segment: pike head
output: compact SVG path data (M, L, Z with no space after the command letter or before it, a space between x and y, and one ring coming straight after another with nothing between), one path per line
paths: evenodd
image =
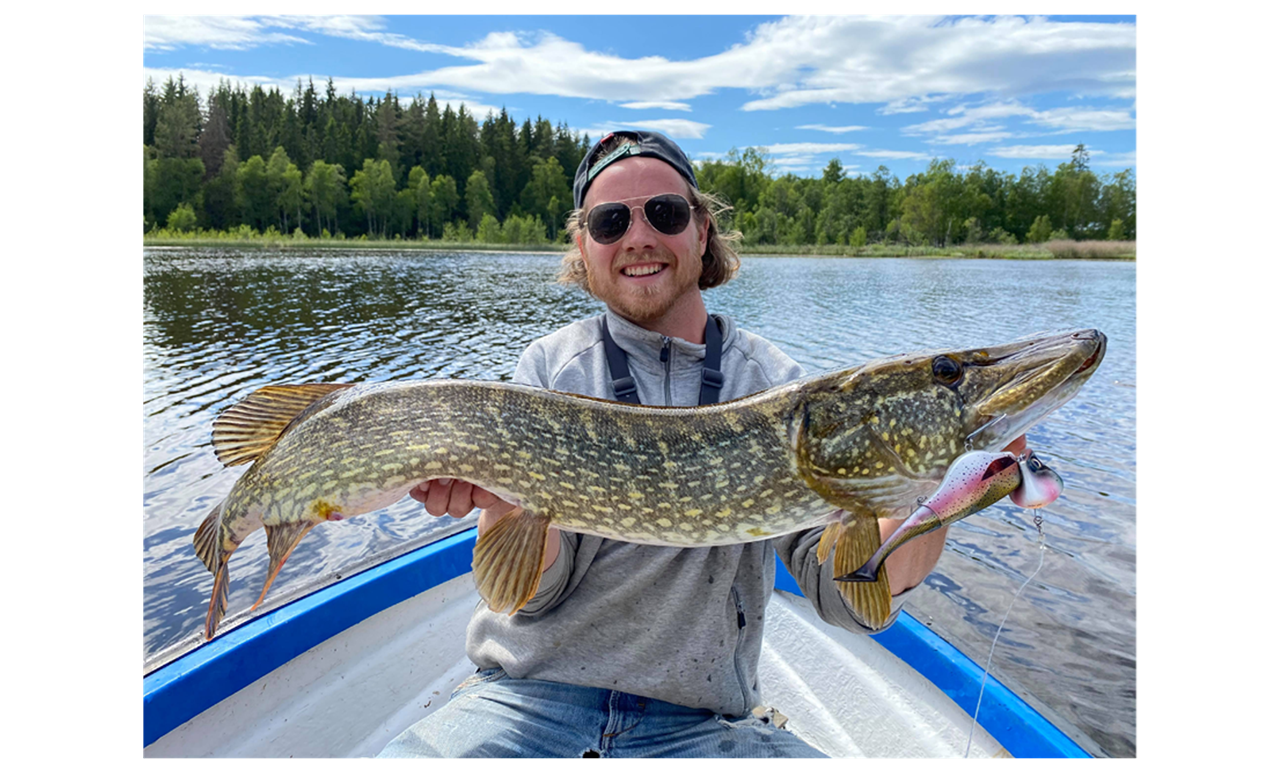
M941 480L952 461L968 449L998 451L1072 397L1101 364L1107 340L1100 331L1087 329L1027 338L994 347L967 350L918 352L876 360L858 368L835 372L804 382L791 427L798 473L833 505L854 512L867 512L878 517L902 517Z

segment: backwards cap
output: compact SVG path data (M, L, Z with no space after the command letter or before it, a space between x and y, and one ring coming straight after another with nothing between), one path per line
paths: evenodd
M698 186L692 164L682 150L671 140L658 132L638 131L621 131L608 134L601 138L584 157L575 174L573 189L575 209L581 209L586 193L593 180L609 165L624 158L639 156L658 158L674 168L697 191ZM633 143L621 146L604 156L597 158L601 146L615 134L633 139Z

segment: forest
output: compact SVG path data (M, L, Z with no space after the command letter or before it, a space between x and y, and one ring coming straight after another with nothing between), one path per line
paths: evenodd
M564 241L564 220L572 208L572 177L592 139L540 116L517 123L504 109L479 121L464 108L440 107L433 94L406 101L391 92L380 98L336 94L331 79L320 93L312 82L298 83L292 94L225 82L203 97L180 77L144 86L144 232L149 238L196 233L214 238L248 238L263 234L300 237L545 245ZM1055 240L1136 241L1136 179L1132 169L1098 176L1090 167L1088 149L1078 144L1070 160L1051 170L1042 164L1025 167L1019 175L998 171L981 162L963 168L951 159L933 159L926 170L901 180L882 164L872 175L850 175L834 157L819 178L777 173L763 148L731 149L724 158L696 164L699 187L733 206L720 217L725 228L740 230L745 247L906 245L930 247L1033 244Z

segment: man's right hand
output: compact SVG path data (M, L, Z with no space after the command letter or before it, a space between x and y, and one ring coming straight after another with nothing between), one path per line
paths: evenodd
M432 480L414 487L409 493L412 498L424 504L429 514L439 517L447 514L455 518L462 518L478 507L483 509L477 525L479 534L483 534L500 518L515 509L515 505L500 498L491 492L468 482L450 478ZM560 552L559 529L552 525L548 531L543 567L543 572L553 564Z
M465 516L477 507L490 511L494 516L501 516L514 509L515 505L509 503L486 490L468 482L450 478L443 478L429 481L418 485L409 492L412 498L424 504L428 513L434 516L443 516L447 514L455 518L460 518Z

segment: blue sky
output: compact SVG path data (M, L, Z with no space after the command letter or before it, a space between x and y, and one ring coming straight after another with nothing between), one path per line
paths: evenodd
M926 168L931 158L951 158L964 167L981 161L1012 173L1040 163L1054 169L1081 142L1089 148L1093 168L1103 173L1136 167L1136 19L1132 16L957 17L916 15L899 17L661 16L354 16L144 17L144 76L159 82L180 72L204 93L221 78L280 87L290 93L298 78L333 79L340 93L415 95L434 92L438 100L465 105L479 117L504 106L517 121L540 115L596 137L607 131L625 127L658 129L674 137L695 161L720 157L732 148L765 147L777 173L819 174L831 158L838 158L850 174L871 173L882 163L901 178Z

